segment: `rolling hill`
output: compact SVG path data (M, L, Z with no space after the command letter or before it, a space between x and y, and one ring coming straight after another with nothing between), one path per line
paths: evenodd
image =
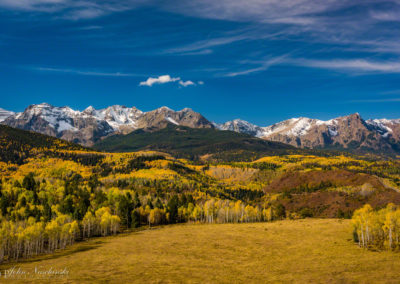
M90 165L94 165L100 162L104 159L104 155L93 150L80 145L50 136L30 131L18 129L3 125L0 125L0 162L11 164L22 165L34 159L42 159L55 158L66 161L74 161L86 166Z
M246 134L229 131L219 131L215 129L203 128L193 128L169 124L167 127L157 131L151 131L140 129L125 135L117 135L111 136L101 141L94 145L94 149L112 152L129 152L143 150L155 150L169 153L177 157L181 157L194 159L210 157L217 160L248 160L267 155L293 154L303 152L303 150L282 143L263 140Z

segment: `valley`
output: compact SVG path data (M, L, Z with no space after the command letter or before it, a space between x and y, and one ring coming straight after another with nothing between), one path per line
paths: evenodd
M369 283L400 283L400 44L398 35L400 0L369 1L255 0L190 0L168 1L132 0L0 0L0 209L0 283Z
M386 218L393 218L393 233L398 234L398 210L396 206L400 204L400 165L398 159L385 159L376 155L357 155L336 151L301 149L282 143L263 140L246 134L209 128L202 129L170 125L156 131L137 130L127 135L112 135L90 148L43 134L0 125L0 267L4 272L17 267L21 271L32 271L39 266L68 270L68 276L60 275L30 280L46 282L59 276L62 282L92 282L101 270L104 281L160 282L178 282L190 276L193 282L256 281L268 280L295 281L356 281L368 273L369 279L378 279L378 269L396 266L398 245L397 239L388 245L388 238L392 238L392 231L388 232ZM365 224L376 223L374 234L381 237L364 248L358 246ZM362 218L350 221L355 211ZM380 265L372 267L375 261L381 261ZM328 259L336 259L334 266Z

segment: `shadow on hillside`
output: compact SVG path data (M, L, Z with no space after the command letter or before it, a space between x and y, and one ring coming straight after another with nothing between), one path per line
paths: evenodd
M83 241L77 242L72 246L66 249L62 249L56 250L56 252L52 254L45 254L37 256L32 258L26 259L22 259L17 262L7 262L0 265L0 269L8 269L12 267L17 266L20 264L39 262L47 260L55 259L73 254L88 251L97 248L107 242L104 240L85 240Z

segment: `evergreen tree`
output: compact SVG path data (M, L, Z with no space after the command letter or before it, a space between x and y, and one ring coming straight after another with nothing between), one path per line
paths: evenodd
M155 207L159 209L163 209L164 207L160 199L158 197L155 203Z
M51 220L52 216L52 211L50 205L49 205L47 200L46 200L43 205L44 209L43 215L44 219L45 222L49 222Z
M179 201L177 195L173 195L168 202L167 207L167 211L169 214L169 222L172 223L176 223L178 219L178 209Z
M23 180L22 187L26 189L31 191L35 190L36 184L33 174L34 173L29 173L29 174L25 176Z
M151 197L147 199L147 207L148 205L150 209L153 209L154 208Z
M133 210L131 214L131 226L132 228L136 228L140 226L140 214L135 210Z
M60 208L60 212L64 214L68 214L71 215L75 211L73 201L73 199L71 195L69 195L61 201Z
M127 225L125 226L129 228L131 226L132 218L132 217L131 213L134 208L134 204L132 200L130 199L125 195L121 195L119 198L118 207L117 206L118 213L119 217L120 216L122 224Z
M138 193L136 192L135 191L134 202L134 206L135 208L139 208L141 205L141 204Z

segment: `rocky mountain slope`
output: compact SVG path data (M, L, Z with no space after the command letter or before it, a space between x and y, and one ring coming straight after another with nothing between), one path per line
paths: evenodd
M24 112L18 113L7 112L3 110L3 124L13 127L38 132L84 145L89 147L101 139L109 135L117 133L121 133L125 134L137 129L146 129L157 130L163 128L170 123L185 126L196 128L214 128L213 124L206 119L200 114L190 109L184 109L180 111L174 111L166 107L164 107L148 112L143 112L134 107L130 108L123 106L116 105L103 109L97 110L92 107L89 107L83 111L77 111L67 107L56 107L46 103L32 105L26 108Z
M363 120L359 114L356 113L351 115L340 117L326 121L316 119L304 118L294 118L287 120L265 127L260 127L240 120L236 120L217 126L222 130L231 130L244 133L251 133L256 136L267 140L285 143L298 147L307 148L342 148L354 150L363 150L367 151L371 150L390 153L400 152L400 120L374 119L376 120Z

